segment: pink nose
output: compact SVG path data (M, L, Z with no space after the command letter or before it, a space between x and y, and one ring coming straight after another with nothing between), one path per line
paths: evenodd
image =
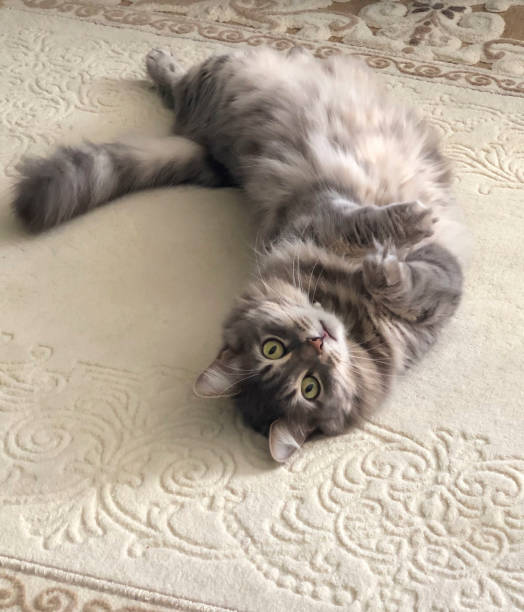
M322 354L323 341L323 337L319 337L315 338L308 338L308 342L314 347L318 354Z

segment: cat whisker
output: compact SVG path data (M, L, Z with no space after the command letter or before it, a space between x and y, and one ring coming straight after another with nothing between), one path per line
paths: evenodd
M316 294L319 281L324 271L322 267L316 279L316 280L312 298L311 297L311 302L314 303L315 301Z
M255 377L258 376L258 371L256 374L252 374L243 378L236 380L234 380L231 384L223 390L223 395L225 395L227 391L228 391L237 385L242 383Z
M241 368L236 367L228 364L227 369L228 370L235 372L251 373L255 373L259 371L258 368L247 369Z
M318 264L318 261L316 261L311 271L309 278L307 294L308 300L312 301L310 298L311 283L314 272Z
M296 256L297 258L297 272L299 288L301 292L303 291L301 281L301 277L300 258L298 251Z
M293 255L292 260L292 278L293 286L296 288L298 288L295 276L295 255Z
M393 372L384 372L379 370L379 368L372 368L360 365L359 364L359 368L351 367L350 365L350 372L357 375L362 373L362 372L370 374L374 376L378 375L382 378L388 380L397 380L397 374Z
M392 362L389 360L376 359L372 358L368 358L351 354L349 358L345 359L339 356L339 361L343 364L349 366L353 365L355 363L362 363L364 364L368 362L373 364L378 363L384 365L391 365Z
M391 362L391 360L376 358L370 358L358 355L352 354L350 358L353 362L364 362L381 363L386 364Z

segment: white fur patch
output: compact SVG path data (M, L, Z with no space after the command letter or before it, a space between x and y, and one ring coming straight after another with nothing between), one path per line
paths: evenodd
M204 154L204 149L198 144L182 136L167 136L156 138L140 138L126 139L125 143L132 147L137 160L145 164L156 168L160 165L175 162L183 164L188 162Z
M92 179L93 199L96 203L104 201L112 195L115 185L116 177L112 159L105 149L98 149L92 154L93 160Z
M348 199L337 194L330 198L330 203L335 210L346 212L351 212L357 208L358 208L358 205Z

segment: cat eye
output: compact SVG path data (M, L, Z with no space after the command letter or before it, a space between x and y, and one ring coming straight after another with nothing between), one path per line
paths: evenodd
M305 376L301 384L301 388L302 394L306 399L311 400L315 399L319 394L321 389L319 381L315 377L311 376Z
M286 351L284 344L280 341L276 339L270 339L265 341L262 347L262 353L267 359L276 360L281 358L285 355Z

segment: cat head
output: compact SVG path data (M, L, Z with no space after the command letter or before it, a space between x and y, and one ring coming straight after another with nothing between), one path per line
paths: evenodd
M326 311L318 304L312 304L304 293L292 285L276 280L270 286L266 283L252 285L239 300L224 324L222 349L213 363L200 375L195 384L196 394L207 397L232 396L245 421L257 431L269 437L271 455L278 461L285 461L315 430L331 436L342 432L350 409L355 387L349 364L349 350L344 327L335 315Z

